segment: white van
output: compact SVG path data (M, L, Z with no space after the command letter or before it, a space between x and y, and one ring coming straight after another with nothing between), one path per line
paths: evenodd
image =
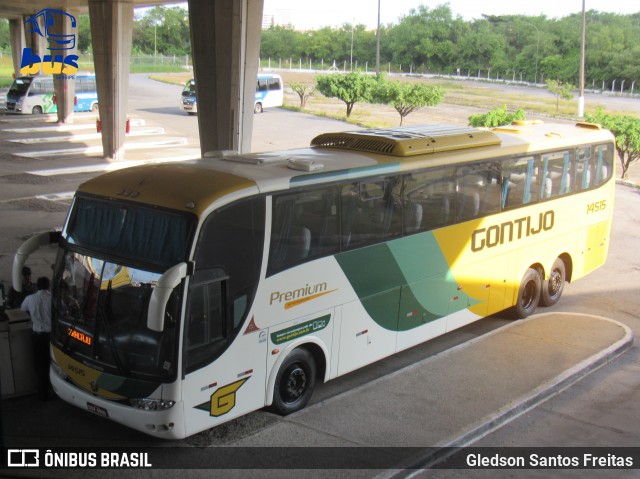
M283 83L282 79L279 75L271 74L259 74L257 78L254 108L254 113L261 113L265 108L274 107L279 107L283 105ZM192 115L197 114L197 98L195 80L191 79L185 85L181 94L180 104L180 108L184 111Z
M57 113L57 107L52 76L37 76L33 77L17 77L6 94L6 110L13 113L32 114ZM74 111L98 111L98 102L95 79L95 75L76 75L75 84Z

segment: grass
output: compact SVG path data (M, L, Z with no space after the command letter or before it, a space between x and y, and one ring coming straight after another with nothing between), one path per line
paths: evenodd
M193 78L193 72L186 72L182 71L173 73L165 72L161 72L150 75L150 79L164 83L180 85L184 85L187 81Z
M0 88L9 87L13 81L13 74L14 72L12 59L10 55L2 55L2 58L0 58Z

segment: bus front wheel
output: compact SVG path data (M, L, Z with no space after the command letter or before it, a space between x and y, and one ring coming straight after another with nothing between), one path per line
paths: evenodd
M542 280L540 272L534 268L530 268L526 271L519 288L517 302L514 308L514 312L516 317L521 319L529 316L534 313L540 299L542 286Z
M32 114L35 115L39 115L43 114L43 110L41 106L34 106L32 110Z
M261 102L260 104L259 102L255 104L254 109L254 113L261 113L263 112L263 108Z
M541 306L551 306L557 303L561 297L566 279L566 268L564 262L561 258L557 258L553 265L548 279L543 282L540 300Z
M281 366L276 378L273 403L273 409L278 413L282 415L287 415L305 407L312 395L315 386L316 372L316 367L314 359L311 353L307 350L303 348L299 348L292 351L286 358Z

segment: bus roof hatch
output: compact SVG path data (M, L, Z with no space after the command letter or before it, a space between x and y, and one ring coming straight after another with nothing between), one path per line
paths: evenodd
M395 156L409 156L500 144L500 138L492 132L468 127L437 125L413 126L321 134L313 139L311 143L311 147L326 147L356 150Z

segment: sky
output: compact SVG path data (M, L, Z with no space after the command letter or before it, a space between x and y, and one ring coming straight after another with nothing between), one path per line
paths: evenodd
M549 18L559 18L574 13L580 13L582 9L582 0L535 0L519 1L509 0L438 0L381 0L381 24L397 23L398 18L409 13L410 9L423 4L432 9L441 4L448 3L454 16L460 15L466 20L482 18L482 14L495 15L513 15L520 14L532 16L543 14ZM285 18L279 23L292 23L296 29L303 30L316 29L325 26L337 27L347 23L364 24L370 29L375 29L377 22L377 10L378 0L322 0L318 1L302 0L264 0L264 15L275 15L276 19ZM640 6L636 0L585 0L586 10L627 14L640 12Z

